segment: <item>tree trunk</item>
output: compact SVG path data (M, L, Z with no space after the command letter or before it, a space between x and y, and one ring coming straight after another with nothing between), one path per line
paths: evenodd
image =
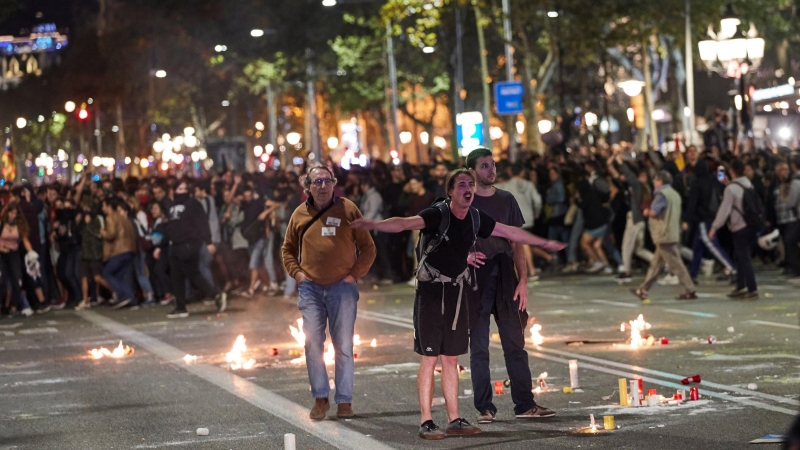
M479 47L481 68L483 95L483 130L484 144L489 138L490 119L491 103L491 96L489 82L489 78L487 56L483 27L481 23L483 17L479 7L475 6L474 8L476 19Z
M535 87L532 82L533 78L530 57L526 55L523 59L524 61L524 72L525 84L529 87L528 92L528 102L527 127L526 131L527 139L527 148L538 153L543 153L543 147L538 128L539 117L537 107L539 92L538 82Z
M642 45L643 61L643 69L645 81L644 91L645 99L645 117L650 129L650 145L653 150L658 150L658 134L656 121L653 118L654 105L653 98L653 88L650 64L651 66L651 60L649 50L649 44L646 40Z
M124 130L124 120L121 99L118 97L116 100L116 119L118 128L117 137L117 151L116 157L120 159L125 157L127 153L125 146L126 146Z

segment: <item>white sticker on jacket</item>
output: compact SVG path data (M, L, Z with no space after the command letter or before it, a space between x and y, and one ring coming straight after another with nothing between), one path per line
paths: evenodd
M328 217L326 223L326 225L330 226L339 227L341 223L341 219L333 217Z
M336 234L336 228L334 227L323 227L322 230L322 236L335 236Z

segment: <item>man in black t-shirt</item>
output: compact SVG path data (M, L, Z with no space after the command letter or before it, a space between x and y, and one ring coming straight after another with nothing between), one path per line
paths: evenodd
M508 374L511 382L511 393L516 418L547 418L555 416L555 412L536 404L532 391L531 373L525 348L525 330L528 318L526 308L528 299L527 282L527 267L523 245L498 237L477 240L477 254L470 256L470 261L477 269L477 294L470 305L471 318L470 357L471 374L474 396L474 406L479 411L478 424L493 423L498 410L492 400L493 396L489 348L491 315L495 316ZM522 227L524 220L517 201L511 193L494 187L496 180L496 169L491 150L478 147L467 156L467 166L477 179L478 184L472 205L498 222L513 227Z
M418 283L414 309L415 350L422 358L417 378L421 415L420 437L424 439L443 439L446 435L432 420L431 407L435 366L440 357L442 362L442 385L449 421L446 431L447 435L473 435L482 432L458 415L458 356L467 353L469 338L469 301L464 301L463 296L471 294L472 289L464 284L474 283L466 260L476 237L486 238L495 236L530 245L542 245L541 240L519 228L509 227L496 222L489 215L470 208L475 192L475 177L465 169L459 169L449 174L446 184L449 201L446 211L450 213L447 237L426 258L422 268L418 272L418 279L423 279L422 274L435 274L432 278ZM442 219L442 212L437 206L423 210L418 216L404 218L396 217L378 222L362 219L352 222L351 227L391 233L397 233L407 230L420 230L427 235L437 233ZM546 240L545 249L555 252L563 246Z

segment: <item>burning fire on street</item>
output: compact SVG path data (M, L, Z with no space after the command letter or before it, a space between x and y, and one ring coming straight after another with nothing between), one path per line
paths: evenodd
M540 332L543 328L540 324L534 323L531 329L531 338L534 345L538 346L544 343L544 339Z
M536 386L533 390L534 393L540 393L544 391L548 390L549 387L546 381L547 376L548 378L548 373L546 372L542 372L537 378L536 382Z
M621 324L620 329L623 333L625 331L626 327L630 329L630 348L637 348L654 345L655 339L652 335L647 335L643 336L643 332L650 329L651 325L645 321L642 314L640 314L637 319L629 321L627 325L624 323Z
M93 349L89 351L90 355L95 359L100 359L104 357L117 358L122 358L126 356L132 355L134 353L134 349L128 346L124 346L121 340L119 344L112 352L103 347L97 349Z
M237 338L231 351L226 354L226 362L230 364L230 370L237 370L242 369L247 370L252 368L255 364L255 360L251 358L246 360L243 354L248 350L245 344L245 339L243 335L239 335Z

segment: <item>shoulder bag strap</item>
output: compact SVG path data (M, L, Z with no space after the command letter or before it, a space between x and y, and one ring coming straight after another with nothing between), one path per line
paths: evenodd
M331 208L334 204L336 199L335 199L325 208L321 210L305 225L301 231L299 236L298 253L298 263L301 263L302 247L303 237L308 230L315 222L319 220L321 216Z

